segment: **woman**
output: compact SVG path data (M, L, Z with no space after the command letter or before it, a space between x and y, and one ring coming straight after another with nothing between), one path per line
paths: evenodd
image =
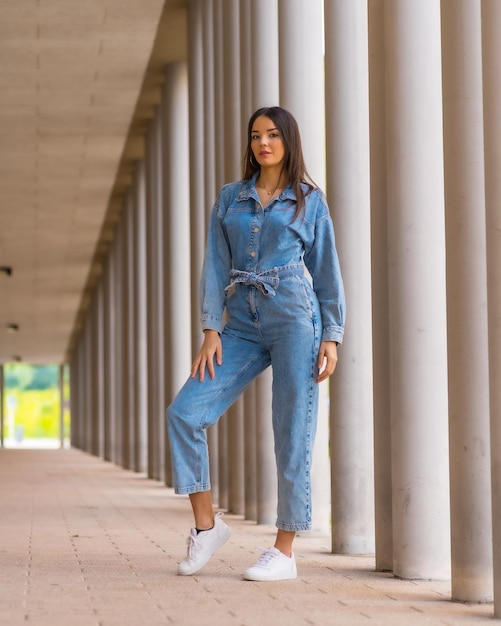
M337 345L342 342L345 312L344 294L332 223L324 196L307 175L297 123L289 112L279 106L258 109L249 120L243 181L223 186L212 210L200 290L204 341L193 363L191 376L168 409L168 422L176 493L189 494L195 522L188 539L187 557L178 565L179 575L190 575L200 570L214 552L228 540L231 530L214 511L211 497L208 454L205 429L214 424L251 382L271 364L273 371L273 426L278 478L277 536L274 546L264 551L257 563L243 574L247 580L279 580L296 578L297 574L292 545L296 532L311 529L311 495L310 478L311 456L316 427L318 403L318 384L333 374L337 360ZM227 323L223 324L224 307L229 315ZM305 275L305 266L311 277L311 284Z

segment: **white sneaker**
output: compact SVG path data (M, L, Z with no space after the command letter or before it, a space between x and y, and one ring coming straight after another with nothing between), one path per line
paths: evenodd
M214 526L212 529L198 533L195 528L191 529L190 534L187 540L187 556L178 566L177 574L185 576L192 575L201 569L209 560L213 553L217 551L231 536L231 528L221 520L222 512L218 512L214 519Z
M263 549L264 551L256 564L245 571L243 575L244 579L254 581L273 581L295 579L297 575L296 563L294 554L288 557L274 547L269 549Z

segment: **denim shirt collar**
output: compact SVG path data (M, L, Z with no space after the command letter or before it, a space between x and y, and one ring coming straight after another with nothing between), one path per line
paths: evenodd
M237 197L237 201L246 201L251 198L258 202L260 201L256 188L255 183L260 172L256 172L251 179L243 182L243 185ZM290 185L280 193L277 199L285 199L296 200L295 193Z

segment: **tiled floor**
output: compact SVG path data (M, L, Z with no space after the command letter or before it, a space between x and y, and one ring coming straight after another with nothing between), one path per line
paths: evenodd
M350 625L387 626L428 625L465 626L495 623L492 604L471 605L449 602L450 583L404 581L374 571L373 558L330 555L328 538L299 537L295 544L298 567L298 580L270 583L254 583L241 580L241 572L256 559L255 546L268 546L274 537L274 527L258 526L232 514L224 517L234 531L231 539L197 576L177 577L176 562L183 557L190 521L188 501L160 484L76 450L1 450L0 460L0 625L69 626L231 625L236 626L337 626Z

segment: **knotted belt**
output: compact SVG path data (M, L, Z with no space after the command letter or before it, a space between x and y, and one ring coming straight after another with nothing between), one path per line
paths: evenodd
M230 272L231 283L224 290L228 291L237 284L241 283L247 286L253 286L267 297L274 297L280 282L280 277L304 274L302 263L296 263L284 266L278 266L259 273L233 269Z

